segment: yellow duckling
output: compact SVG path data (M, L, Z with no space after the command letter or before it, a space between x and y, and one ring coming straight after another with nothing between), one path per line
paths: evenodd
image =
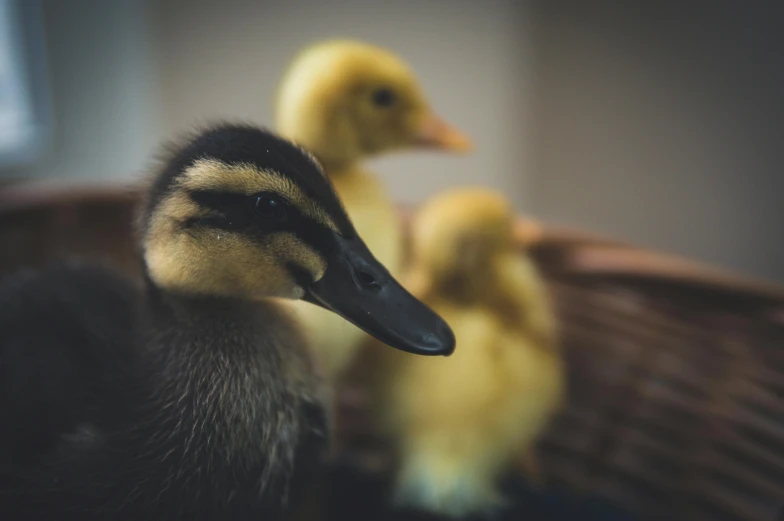
M438 312L451 325L456 337L456 351L449 359L427 360L403 354L376 359L378 374L372 376L378 427L395 443L398 465L394 494L400 505L456 518L491 511L503 503L495 485L498 477L509 466L530 456L538 437L561 404L565 391L565 374L559 351L554 316L543 284L532 262L519 251L513 239L513 214L505 198L489 190L467 188L448 191L429 200L412 222L413 261L405 279L408 289Z
M396 150L424 148L466 152L471 146L469 139L434 115L409 66L389 51L362 42L339 40L317 44L304 50L295 59L280 84L276 106L276 126L279 133L307 148L323 165L358 232L364 237L371 252L394 275L400 272L402 243L399 218L395 206L382 183L360 165L364 158ZM366 337L361 331L344 320L307 303L296 303L296 308L308 326L311 343L329 375L337 375L352 359L357 348Z

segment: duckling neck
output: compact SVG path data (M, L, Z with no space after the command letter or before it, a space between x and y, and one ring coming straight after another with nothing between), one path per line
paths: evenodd
M154 463L156 482L177 489L210 488L217 501L226 501L228 497L247 497L256 500L262 495L268 503L275 503L290 489L291 481L316 462L325 442L326 424L323 399L299 333L283 309L272 300L250 302L237 299L187 296L151 289L146 318L149 398L143 406L133 428L133 438L150 440L149 461Z
M284 309L271 299L252 302L240 299L186 296L164 293L156 296L149 317L152 341L148 343L151 357L158 369L156 400L163 404L168 417L179 414L194 419L207 435L217 435L221 453L229 459L237 456L249 461L255 458L269 459L271 454L284 454L288 451L276 444L294 443L302 425L300 409L308 404L318 406L319 384L305 349L305 341ZM270 445L266 446L258 440L267 440Z

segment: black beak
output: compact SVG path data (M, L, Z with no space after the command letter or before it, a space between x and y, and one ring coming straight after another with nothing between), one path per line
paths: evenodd
M403 288L374 257L360 238L346 239L335 233L336 246L329 257L326 271L320 279L307 286L305 300L336 313L379 340L402 351L423 355L449 355L454 351L455 341L453 332L443 319Z

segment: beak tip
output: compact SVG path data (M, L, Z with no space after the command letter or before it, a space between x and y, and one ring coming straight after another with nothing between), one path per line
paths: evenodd
M436 326L433 334L429 335L423 346L421 353L432 356L443 356L448 357L454 353L456 344L456 340L453 331L444 321Z
M465 134L456 128L450 125L434 114L430 114L426 119L424 124L415 139L415 144L421 147L430 148L461 154L467 154L473 151L474 145L471 139Z
M455 350L455 346L451 345L439 353L440 355L445 357L449 357L453 354Z
M474 151L474 146L472 142L467 140L461 143L460 143L455 146L454 151L460 154L468 154Z

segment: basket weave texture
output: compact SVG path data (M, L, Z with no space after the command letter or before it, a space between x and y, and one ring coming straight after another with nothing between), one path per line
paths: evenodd
M519 244L535 259L549 284L560 321L569 375L570 396L566 407L542 439L539 447L541 471L548 482L608 497L646 518L659 520L754 521L784 521L784 289L768 284L744 280L703 266L578 231L559 229L520 219ZM0 187L0 276L25 267L70 257L100 258L133 276L140 274L132 231L137 193L124 187L59 186L46 183Z

